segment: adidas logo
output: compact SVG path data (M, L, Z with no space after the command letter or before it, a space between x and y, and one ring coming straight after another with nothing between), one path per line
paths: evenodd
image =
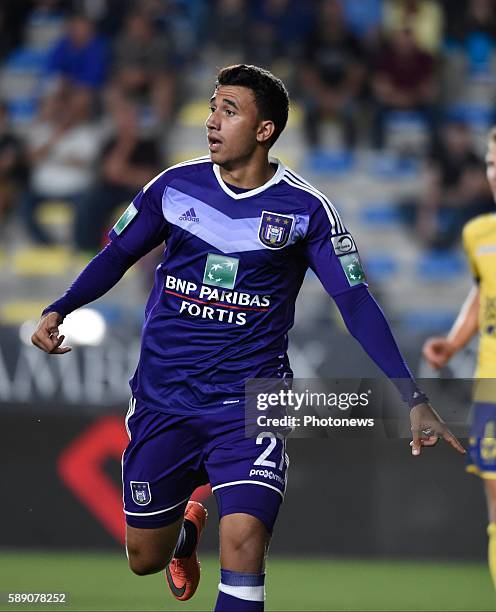
M189 221L198 223L200 220L197 216L195 211L193 207L192 207L181 215L178 220L185 221Z

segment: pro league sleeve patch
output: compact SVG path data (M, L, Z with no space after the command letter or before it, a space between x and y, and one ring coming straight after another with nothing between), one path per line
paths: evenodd
M350 285L353 286L357 284L365 282L365 276L353 237L349 233L336 236L331 236L331 241L333 246L334 252L338 257L342 268Z
M131 203L118 220L116 224L114 225L113 229L116 235L120 235L126 228L131 222L138 213L137 209L133 203Z
M349 233L336 236L331 236L331 240L334 250L334 251L337 256L346 255L346 254L356 252L356 246L354 241L351 235Z

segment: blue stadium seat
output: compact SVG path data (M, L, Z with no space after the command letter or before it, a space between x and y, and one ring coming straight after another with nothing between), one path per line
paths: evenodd
M370 227L389 227L397 225L401 222L401 215L399 210L395 204L391 202L372 202L368 203L364 203L359 213L360 221Z
M421 172L421 165L420 161L411 157L400 156L387 152L375 153L368 167L368 171L371 176L378 179L387 179L392 180L415 177Z
M39 50L26 47L21 47L12 52L5 61L3 69L20 71L23 70L28 71L39 72L43 70L46 64L47 53Z
M38 103L37 99L32 97L24 97L20 98L15 98L11 99L6 102L10 118L14 124L24 124L33 120L36 115Z
M319 150L314 150L308 154L304 164L305 170L309 172L331 174L344 174L352 171L354 167L354 156L350 151L344 150L325 151Z
M379 253L377 254L370 254L364 257L364 267L366 275L372 280L378 282L390 280L397 272L399 268L399 263L394 257L387 253Z
M488 105L478 104L457 104L449 107L445 113L445 119L448 121L459 121L465 123L474 129L485 130L491 126L494 120L495 113L492 107Z
M456 252L439 250L424 253L420 258L416 265L416 273L421 281L428 282L436 282L451 281L457 278L466 272L466 265L464 260L460 253Z
M406 331L424 334L440 334L450 329L456 316L456 311L436 310L413 310L402 314L402 323Z

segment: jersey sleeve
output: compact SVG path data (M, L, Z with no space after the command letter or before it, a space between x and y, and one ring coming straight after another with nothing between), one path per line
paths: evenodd
M333 297L358 285L363 285L367 286L363 269L354 238L346 229L334 208L328 203L319 206L310 214L307 234L304 242L305 254L309 265L315 273L328 293Z
M109 233L109 237L120 249L137 258L141 257L166 240L169 232L169 226L162 212L162 193L166 186L161 180L159 185L154 184L147 188L146 186L139 192L118 220Z
M463 230L462 234L462 238L463 246L467 259L470 271L475 281L478 283L480 279L480 275L474 255L474 250L473 238L472 238L469 225L466 225Z

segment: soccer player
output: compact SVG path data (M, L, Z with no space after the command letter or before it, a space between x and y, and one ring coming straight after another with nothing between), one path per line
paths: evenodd
M465 226L462 234L464 248L475 283L461 308L456 320L447 336L430 338L424 344L423 353L430 365L439 370L479 332L480 337L477 366L475 373L474 401L467 467L467 471L479 475L483 480L487 500L489 524L487 530L489 538L488 557L491 576L496 588L496 387L495 383L496 375L496 214L490 213L473 218ZM496 199L496 126L488 134L486 161L486 176L494 198Z
M288 461L283 438L273 436L245 437L244 408L244 383L249 378L286 378L292 375L287 355L288 332L293 324L295 301L307 268L311 267L338 305L350 331L389 377L400 380L400 393L411 409L414 456L442 437L460 452L465 452L416 385L402 357L383 314L368 291L356 246L334 206L324 195L268 153L286 125L290 100L282 81L256 66L234 65L219 71L206 122L209 156L180 163L162 172L142 189L110 232L111 241L87 266L63 296L45 309L32 340L35 345L52 354L69 352L58 329L66 314L106 293L140 257L165 241L166 246L146 308L139 365L131 381L132 397L126 419L130 441L123 458L124 509L127 525L127 549L130 567L139 576L165 570L168 583L176 599L190 599L197 587L200 573L196 552L206 513L201 505L188 501L195 487L210 481L219 508L221 578L215 611L259 611L264 609L264 570L267 547L284 493Z

